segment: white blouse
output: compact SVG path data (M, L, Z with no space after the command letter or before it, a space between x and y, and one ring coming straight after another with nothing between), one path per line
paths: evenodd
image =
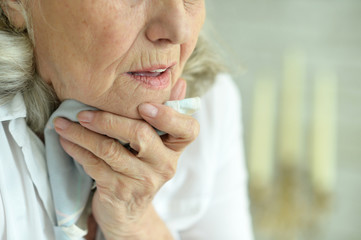
M201 129L199 136L184 152L179 160L178 170L174 178L164 185L155 198L153 203L159 215L166 223L176 239L195 239L204 240L235 239L249 240L253 239L252 226L249 211L249 205L247 189L247 176L242 145L239 95L235 86L229 76L224 74L218 76L214 85L202 98L202 108L195 116L200 123ZM25 121L26 109L22 96L18 94L8 103L0 106L0 240L7 239L11 240L26 239L48 240L54 238L53 224L55 220L54 210L47 173L44 145L38 138L27 126Z

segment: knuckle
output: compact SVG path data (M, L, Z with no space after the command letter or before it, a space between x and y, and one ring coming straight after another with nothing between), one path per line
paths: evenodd
M173 178L176 172L176 166L173 165L175 164L168 164L168 166L166 166L166 171L164 171L163 177L164 175L164 180L168 181Z
M84 165L94 167L94 166L98 166L102 163L101 162L93 153L89 152L85 152L84 158L87 160L84 162Z
M99 143L97 146L98 150L97 151L101 157L105 159L108 163L113 161L117 159L119 156L119 148L118 144L119 144L115 139L109 138L107 139L102 141L100 145Z
M131 136L131 144L135 144L138 145L138 152L145 151L147 151L146 150L154 140L155 134L154 135L154 130L148 124L144 122L138 122L134 127L132 130Z
M186 135L189 139L193 140L196 139L199 133L200 129L200 125L198 121L196 119L192 118L188 120L187 121Z
M158 185L157 182L153 176L144 176L143 178L144 194L145 195L151 195L158 189Z
M113 130L115 125L116 125L116 120L113 115L106 112L99 112L99 116L98 117L100 118L103 125L105 131L111 131Z
M176 173L177 168L177 164L175 164L170 161L167 163L163 163L160 172L160 174L162 177L163 182L166 182L173 178Z
M132 199L132 195L130 190L128 186L122 180L118 178L114 183L113 190L114 188L114 195L118 200L127 202L131 200Z
M137 123L134 129L134 137L139 141L146 141L149 137L150 134L151 136L150 126L143 122L138 122L140 123Z
M104 179L103 167L101 161L97 159L93 156L88 156L90 157L86 159L91 161L81 164L82 165L85 172L92 178L96 180L99 180Z

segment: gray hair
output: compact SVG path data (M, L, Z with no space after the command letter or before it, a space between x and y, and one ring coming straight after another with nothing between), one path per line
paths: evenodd
M12 27L1 8L0 9L0 104L4 104L13 98L16 94L21 93L23 96L27 111L26 121L30 128L35 132L41 135L48 119L57 106L57 98L52 88L43 81L35 71L35 67L32 40L29 38L29 34L24 30L20 30Z
M16 29L12 26L2 10L0 4L0 105L5 103L13 98L16 94L20 93L23 95L27 111L26 121L30 128L36 133L41 135L45 125L51 114L55 110L58 105L58 100L51 86L45 83L36 72L35 68L33 48L33 36L31 24L28 20L26 21L27 27L25 30L21 29ZM182 77L188 82L187 97L200 96L212 85L216 75L223 70L222 66L203 35L201 34L199 38L195 49L185 66ZM21 11L25 14L25 10Z

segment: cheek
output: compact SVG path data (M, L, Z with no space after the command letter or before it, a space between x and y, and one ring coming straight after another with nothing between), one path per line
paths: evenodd
M204 23L205 17L205 12L204 5L200 6L199 6L198 10L190 14L190 22L192 22L191 28L191 38L184 44L182 44L181 49L181 64L183 68L185 63L191 55L194 50L195 47L199 36L199 34Z
M93 66L105 67L108 66L112 63L123 58L132 47L143 25L145 15L142 6L132 9L131 5L128 1L116 0L108 0L104 1L100 1L93 6L89 13L94 13L87 16L88 24L90 26L88 31L90 36L91 45L89 50L93 53L92 59L94 60Z
M87 54L91 54L90 59L94 62L90 63L95 67L100 68L105 68L109 66L113 63L122 59L127 53L133 44L136 38L137 34L137 29L132 29L127 26L117 25L112 26L105 26L100 29L96 29L92 31L92 44L90 48L92 50Z
M183 71L183 69L185 64L193 52L195 48L198 38L198 33L199 35L198 31L196 34L192 35L192 39L186 43L181 45L180 60L180 66Z
M52 79L59 82L53 83L56 91L60 98L71 98L78 97L84 99L94 98L99 97L111 88L118 76L118 67L126 57L136 37L136 29L127 29L127 27L117 24L102 26L98 26L93 24L91 29L87 28L81 32L87 32L86 37L76 39L72 43L64 47L63 53L79 51L72 58L70 54L62 55L62 61L58 58L56 62L56 72L59 72L58 77ZM90 45L86 45L89 41Z

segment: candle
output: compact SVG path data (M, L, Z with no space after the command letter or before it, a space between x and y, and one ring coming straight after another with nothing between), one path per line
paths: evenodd
M278 152L278 159L280 159L282 166L288 168L294 168L298 166L303 156L304 148L304 129L302 128L302 124L304 105L304 98L305 72L306 74L305 65L305 59L301 51L293 50L286 52L284 63L284 77L282 83L282 92L280 106L280 110Z
M273 175L274 142L275 138L275 117L276 95L275 81L265 74L256 81L254 90L252 115L250 141L249 163L250 179L252 185L262 188L269 186L271 182Z
M336 123L337 115L337 78L335 73L331 71L323 71L317 73L315 78L314 95L314 105L312 130L311 163L311 172L313 187L318 191L322 193L331 193L334 187L335 181L337 142L337 127Z

